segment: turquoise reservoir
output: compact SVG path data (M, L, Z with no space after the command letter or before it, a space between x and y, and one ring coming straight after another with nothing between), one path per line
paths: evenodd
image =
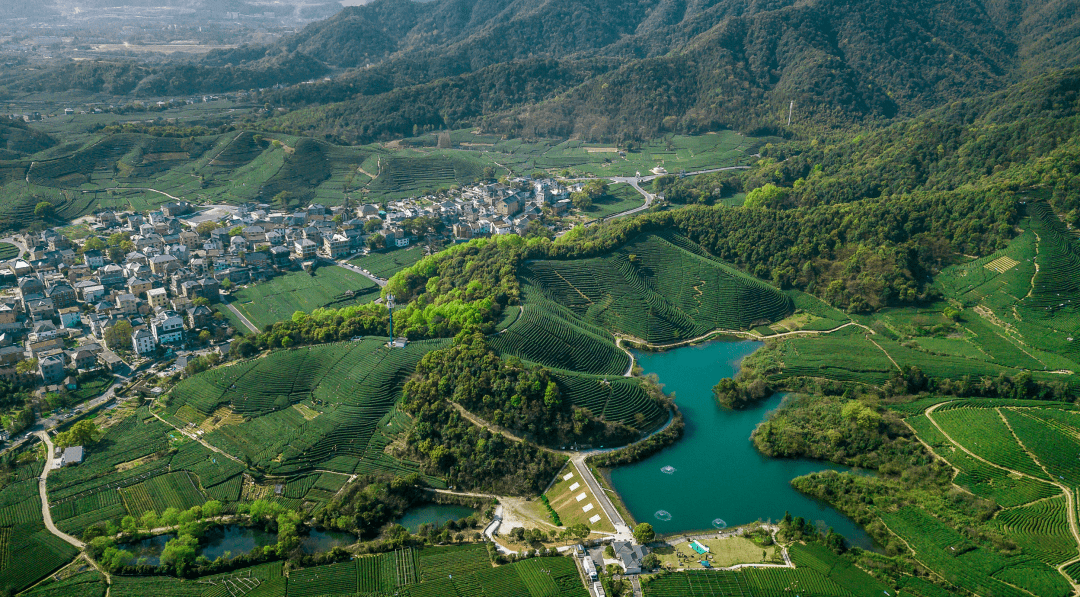
M852 545L872 550L873 540L856 524L832 508L794 490L789 483L793 478L819 470L848 470L822 461L769 458L757 452L749 438L756 425L781 404L783 395L777 395L748 410L732 411L717 406L711 388L721 379L735 375L741 359L758 349L762 343L749 341L719 341L657 353L635 353L644 372L656 374L666 393L674 392L686 424L684 436L678 443L639 463L614 469L611 473L612 484L638 522L650 522L659 533L673 533L741 525L759 520L779 521L786 511L832 529L846 537Z

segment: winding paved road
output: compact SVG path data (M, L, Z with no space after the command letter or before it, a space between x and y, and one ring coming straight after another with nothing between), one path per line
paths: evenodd
M640 187L640 183L647 182L668 174L655 175L624 177L615 176L611 177L593 177L573 179L575 181L600 180L609 180L614 183L625 183L630 185L645 198L645 202L640 206L583 223L586 227L645 211L650 208L656 196ZM689 176L734 170L749 169L751 166L732 166L708 169L685 173L684 176ZM557 236L562 236L569 231L561 231Z
M11 441L4 449L0 450L0 454L19 448L33 435L42 430L47 431L68 420L69 419L60 419L56 414L39 421L19 439ZM91 411L114 398L116 389L131 380L127 377L117 376L111 386L99 396L79 406L83 414Z

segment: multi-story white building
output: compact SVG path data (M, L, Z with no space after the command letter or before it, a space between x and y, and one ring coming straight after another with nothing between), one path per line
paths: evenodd
M148 354L153 352L156 347L155 336L145 329L138 329L132 335L132 343L135 350L138 354Z
M165 344L174 343L182 341L184 329L183 319L179 314L174 311L165 311L153 317L151 327L153 331L153 336L158 344Z

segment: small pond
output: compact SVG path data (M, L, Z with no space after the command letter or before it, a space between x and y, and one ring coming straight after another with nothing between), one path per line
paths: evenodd
M458 520L477 513L476 509L459 505L426 503L409 509L404 515L395 522L407 528L410 533L416 533L422 524L429 523L436 527L440 527L450 520Z
M264 547L276 544L278 536L260 528L235 525L225 525L209 529L201 543L199 554L213 560L229 551L232 557L248 553L255 547ZM301 547L304 553L311 554L324 552L336 547L343 547L356 543L357 537L348 533L332 531L312 530L301 538ZM153 536L137 542L118 545L122 548L132 552L136 559L145 558L148 565L159 565L161 552L168 540L173 539L175 534Z
M137 563L141 559L145 558L145 564L155 566L159 564L161 552L168 540L175 538L175 535L169 534L167 535L159 535L147 538L137 542L127 543L118 545L118 548L126 550L132 553Z
M358 539L356 536L345 532L316 530L312 529L307 536L302 537L301 547L305 554L313 554L325 552L337 547L345 547L357 543Z
M208 530L201 544L200 554L213 561L223 555L226 551L230 552L232 557L248 553L255 547L264 547L277 544L277 534L268 532L260 528L235 525L225 525Z

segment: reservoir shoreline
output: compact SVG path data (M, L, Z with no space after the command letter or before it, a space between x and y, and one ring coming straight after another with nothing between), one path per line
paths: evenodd
M685 428L682 439L647 458L631 464L608 469L598 469L604 486L611 489L611 499L629 523L650 522L658 535L679 535L709 533L754 523L780 520L787 511L815 523L823 530L830 527L847 538L851 544L865 549L875 549L873 541L861 527L828 505L796 491L789 482L796 477L823 470L849 471L850 468L819 460L770 458L757 451L749 438L755 427L780 405L786 394L777 394L741 411L725 409L716 403L711 386L736 374L742 359L763 346L761 342L725 339L679 347L661 352L634 352L643 373L656 373L665 392L675 394L675 403L684 416Z

